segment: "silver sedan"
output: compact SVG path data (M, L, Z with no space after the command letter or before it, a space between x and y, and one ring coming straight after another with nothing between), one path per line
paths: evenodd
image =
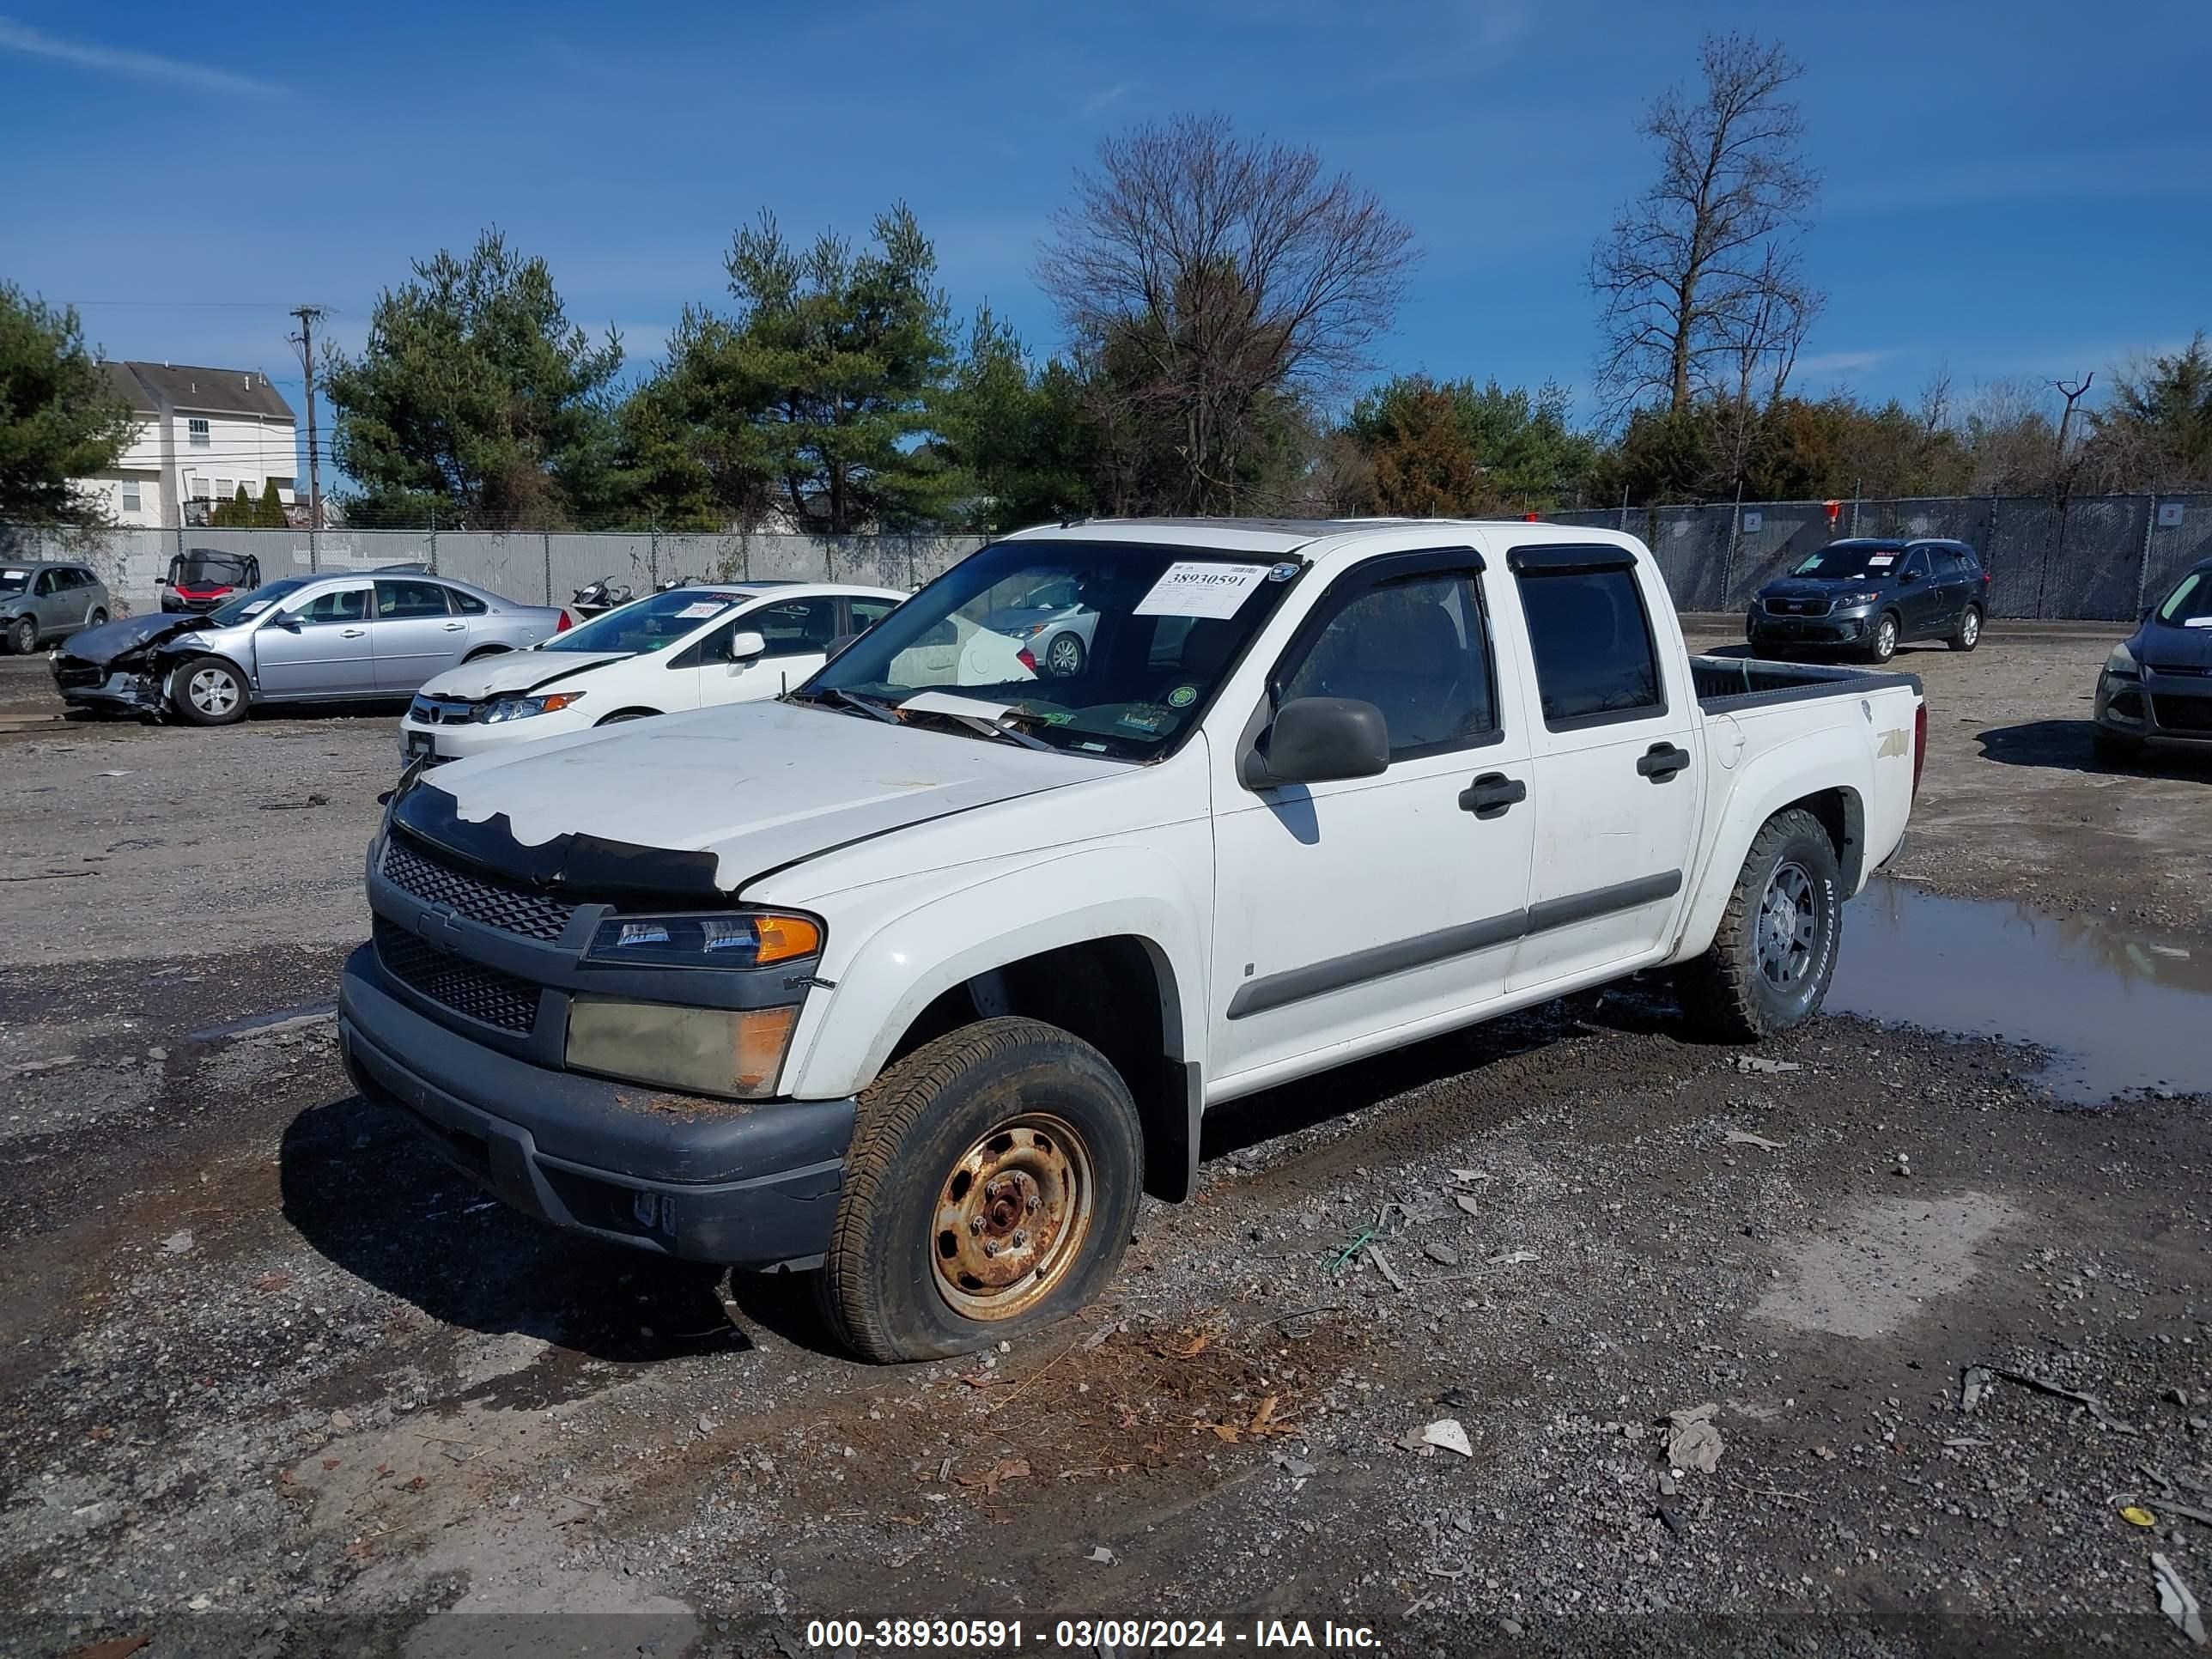
M529 647L568 625L558 608L523 605L450 579L420 574L359 573L280 580L264 585L203 617L158 615L123 619L73 635L51 658L58 692L72 706L173 713L196 725L219 725L238 720L255 704L406 697L434 675L463 661Z

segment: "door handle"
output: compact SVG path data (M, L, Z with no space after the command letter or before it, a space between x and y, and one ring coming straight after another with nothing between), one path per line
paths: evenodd
M460 631L465 629L465 624L457 621L451 621L442 625L444 631Z
M354 638L362 636L366 633L364 629L355 627L347 627L340 629L340 638Z
M1527 786L1524 781L1507 777L1504 774L1493 772L1479 775L1458 797L1459 808L1473 813L1478 819L1489 820L1501 816L1513 805L1527 799Z
M1687 750L1668 744L1662 743L1652 745L1637 763L1637 771L1656 784L1664 783L1690 765L1692 757Z

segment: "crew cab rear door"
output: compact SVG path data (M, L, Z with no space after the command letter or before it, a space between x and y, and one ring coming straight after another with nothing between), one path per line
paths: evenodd
M1506 560L1527 647L1517 657L1533 717L1531 803L1534 842L1525 934L1516 951L1508 981L1514 992L1656 954L1672 938L1698 830L1705 786L1703 732L1671 604L1650 564L1620 544L1543 544L1511 548Z
M1518 684L1492 648L1485 587L1499 580L1473 548L1382 555L1354 566L1331 582L1268 671L1266 708L1254 711L1253 731L1293 697L1346 697L1382 709L1390 737L1390 763L1376 776L1250 789L1237 781L1233 755L1218 757L1214 781L1217 911L1210 1044L1216 1079L1296 1069L1301 1058L1479 1005L1501 995L1524 900L1531 848L1528 735Z

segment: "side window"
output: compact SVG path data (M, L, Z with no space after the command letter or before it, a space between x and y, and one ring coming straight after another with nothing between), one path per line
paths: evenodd
M458 589L447 589L448 598L459 614L471 616L486 614L488 608L484 602Z
M443 617L448 614L445 588L437 583L401 580L379 580L374 584L378 619L387 620Z
M850 623L851 631L857 633L865 631L872 627L896 609L897 602L893 600L856 598L849 601Z
M59 591L59 574L57 570L50 568L40 573L35 584L33 591L35 596L50 596Z
M304 624L313 625L343 623L357 623L366 620L368 592L365 587L325 591L288 614Z
M1497 732L1496 705L1488 644L1475 578L1471 573L1448 571L1394 580L1353 592L1336 603L1324 624L1279 681L1281 701L1304 696L1346 697L1373 703L1384 714L1394 762L1471 745Z
M740 629L759 632L764 639L766 658L823 653L836 635L836 600L825 597L793 601L755 610L739 620Z
M1634 573L1630 568L1548 569L1538 567L1517 573L1545 721L1554 729L1572 722L1598 723L1662 713L1666 708L1651 630Z
M1930 574L1929 550L1923 548L1916 548L1909 550L1902 568L1903 571L1923 580L1927 579Z

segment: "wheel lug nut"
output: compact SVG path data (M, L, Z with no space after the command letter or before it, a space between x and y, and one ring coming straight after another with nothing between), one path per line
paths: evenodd
M1028 1212L1034 1213L1041 1207L1041 1199L1033 1193L1027 1200L1025 1207Z
M972 1215L969 1220L968 1226L971 1234L978 1234L982 1231L983 1220L980 1215Z
M994 1240L987 1240L983 1245L984 1253L988 1258L994 1258L999 1253L999 1243Z
M1012 1244L1018 1248L1026 1245L1027 1237L1024 1230L1017 1229L1012 1235Z

